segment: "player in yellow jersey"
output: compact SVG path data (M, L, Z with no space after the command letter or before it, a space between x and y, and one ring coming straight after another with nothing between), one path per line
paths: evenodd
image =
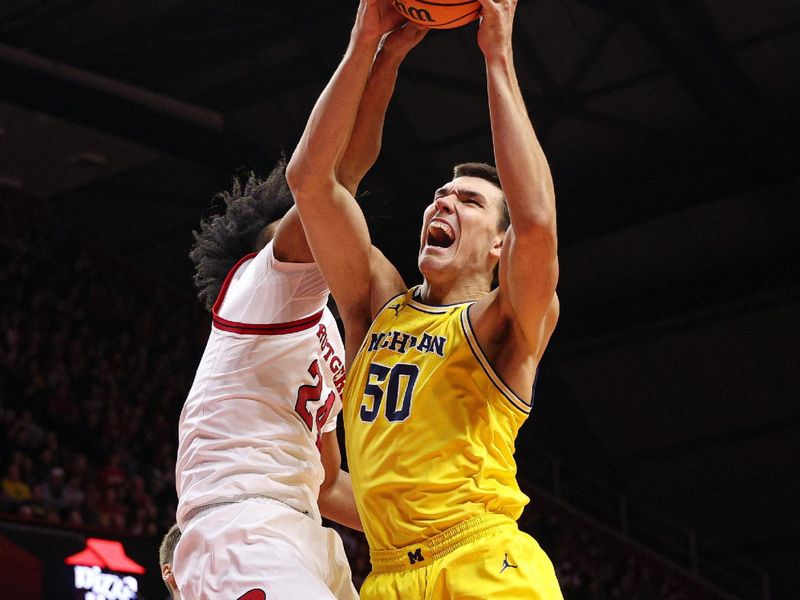
M330 286L345 323L349 374L345 395L344 418L349 463L357 504L370 546L373 570L361 589L362 599L558 599L562 597L550 562L533 538L519 531L515 523L528 499L517 486L513 442L531 407L535 372L558 317L555 201L550 171L529 119L515 75L510 41L516 0L483 0L477 41L486 61L490 115L497 168L473 163L457 166L452 180L436 191L424 214L418 262L424 283L408 291L394 267L372 248L364 217L337 169L356 125L367 115L374 119L375 107L365 89L374 84L370 74L382 36L403 23L387 0L361 0L347 52L314 108L287 174L316 260ZM379 145L379 126L371 143Z

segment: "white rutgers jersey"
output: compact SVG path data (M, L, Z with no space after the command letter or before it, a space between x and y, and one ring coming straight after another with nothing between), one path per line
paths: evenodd
M230 271L213 309L213 324L209 339L180 418L176 481L178 499L177 522L182 529L191 510L207 505L269 496L319 520L318 495L324 475L318 445L321 434L335 429L344 383L344 348L333 316L326 306L329 290L314 263L281 263L274 258L271 242L259 253L245 257Z

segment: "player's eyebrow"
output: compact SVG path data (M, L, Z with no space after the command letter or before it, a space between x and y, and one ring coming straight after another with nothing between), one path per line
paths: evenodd
M435 191L434 196L434 197L438 198L438 197L446 194L449 190L448 186L442 186Z
M447 193L454 193L460 197L468 197L477 199L482 201L486 201L484 195L477 191L467 188L453 187L446 185L436 190L434 197L436 198Z

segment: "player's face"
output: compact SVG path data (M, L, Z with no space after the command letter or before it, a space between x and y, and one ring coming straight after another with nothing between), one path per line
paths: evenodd
M433 201L425 210L421 235L418 263L421 273L430 281L438 279L477 275L489 275L489 279L498 259L504 232L499 229L503 203L502 191L487 180L476 177L465 176L456 178L436 191Z

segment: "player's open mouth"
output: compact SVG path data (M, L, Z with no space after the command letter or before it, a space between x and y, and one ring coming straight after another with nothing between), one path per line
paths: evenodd
M448 224L442 221L433 221L428 225L427 243L429 246L447 248L453 244L455 237L453 230Z

